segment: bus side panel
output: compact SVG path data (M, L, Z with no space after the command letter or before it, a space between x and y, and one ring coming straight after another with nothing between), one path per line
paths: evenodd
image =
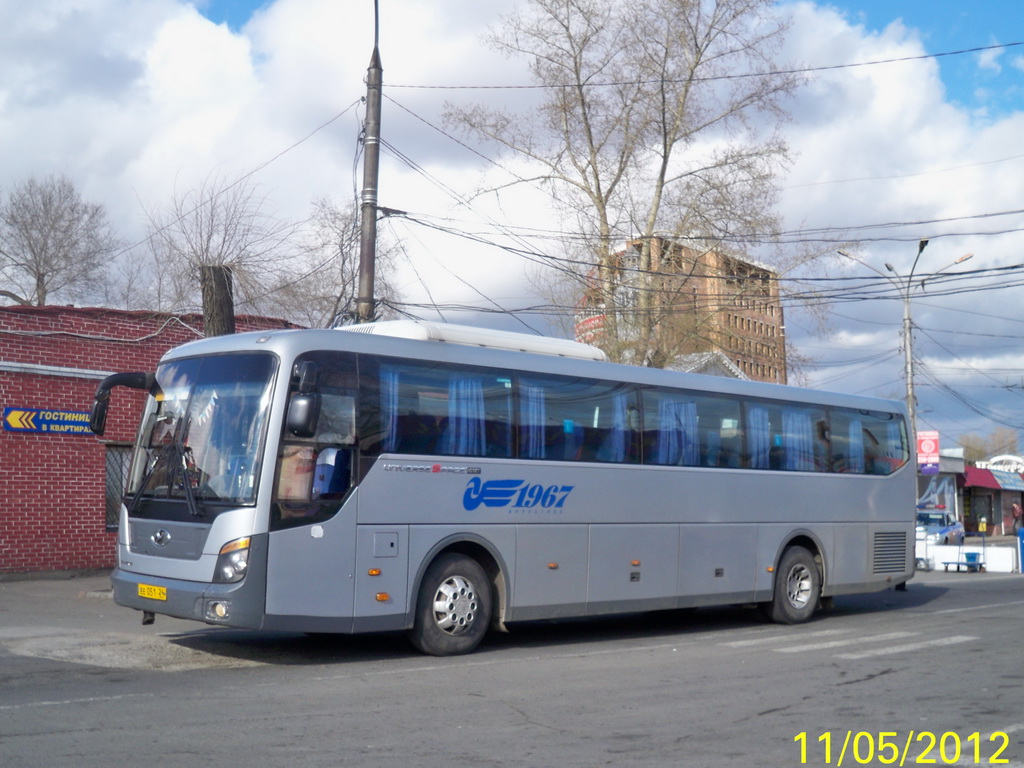
M827 595L836 594L836 590L841 590L843 585L861 584L867 581L871 565L871 554L869 544L869 525L853 523L851 524L838 524L833 527L833 535L826 555L827 565L823 593Z
M337 515L323 523L303 526L272 532L269 537L266 606L269 625L277 629L292 628L304 631L323 631L350 632L353 613L353 566L355 561L354 498L350 499Z
M522 524L516 526L516 560L509 620L525 620L579 616L586 614L587 606L589 527L585 525L546 524L542 525Z
M362 631L401 629L405 627L407 614L410 609L409 588L409 530L407 526L357 526L356 533L355 597L354 602L355 630Z
M620 524L616 525L591 525L590 530L590 561L588 585L588 614L604 613L642 609L647 610L671 609L676 605L676 588L679 576L679 525Z
M748 601L753 599L756 586L756 572L758 565L755 553L759 526L752 524L729 525L725 524L697 524L680 525L679 579L677 589L679 596L678 607Z
M907 581L914 576L914 551L915 535L913 523L878 523L864 526L837 526L835 559L844 561L845 565L836 578L825 584L824 595L836 595L878 591ZM843 549L847 547L859 547L856 549Z

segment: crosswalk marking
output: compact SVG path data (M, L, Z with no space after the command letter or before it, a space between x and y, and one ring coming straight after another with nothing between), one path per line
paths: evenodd
M807 651L812 651L843 647L856 644L863 644L867 642L876 642L914 637L920 633L902 631L878 635L867 638L857 637L812 644L801 645L772 649L780 653L795 653Z
M720 644L726 646L735 648L746 647L783 641L792 639L792 636L782 636L773 633L769 636L743 640L725 642ZM849 630L837 629L831 629L800 633L798 640L803 640L809 638L825 636L831 636L839 634L846 634Z
M837 658L848 659L860 659L891 654L916 651L925 648L958 644L977 640L980 638L973 636L952 636L933 640L895 646L890 646L851 653L837 654Z
M718 643L718 645L736 649L775 645L780 647L765 648L774 652L788 654L848 648L852 646L858 646L846 652L834 654L835 658L853 660L917 651L927 648L960 644L979 640L977 636L960 635L892 645L893 641L921 636L920 631L897 631L869 636L851 635L851 630L831 629L794 634L771 634L767 636ZM879 647L878 643L890 643Z

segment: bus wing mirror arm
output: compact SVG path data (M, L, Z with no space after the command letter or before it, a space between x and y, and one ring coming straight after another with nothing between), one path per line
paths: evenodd
M115 386L121 386L148 391L152 391L156 384L156 376L152 373L136 372L114 374L103 379L100 383L94 396L94 401L90 415L89 426L92 432L98 436L102 436L105 431L105 426L111 391Z

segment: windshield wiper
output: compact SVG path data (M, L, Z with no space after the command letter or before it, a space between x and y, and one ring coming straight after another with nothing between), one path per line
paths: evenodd
M180 459L181 465L182 479L185 490L185 494L189 508L190 515L193 517L203 517L204 513L197 503L195 492L192 487L191 476L188 465L187 455L188 449L180 447L176 441L174 445L178 448L177 452Z
M161 448L151 465L143 476L128 509L129 516L133 516L137 512L152 477L158 468L164 468L167 472L167 496L173 499L174 483L178 472L180 472L190 516L195 517L202 517L206 515L198 503L194 490L191 485L191 481L187 458L188 449L175 440ZM148 497L155 498L151 491Z
M171 460L172 445L168 444L161 448L141 478L136 491L128 508L128 516L131 517L137 512L150 480L158 467L169 465Z

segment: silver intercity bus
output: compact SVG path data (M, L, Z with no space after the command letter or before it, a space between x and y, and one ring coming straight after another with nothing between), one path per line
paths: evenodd
M805 622L832 596L900 586L913 575L915 476L903 406L889 401L607 363L595 348L565 341L460 327L399 321L327 330L272 331L216 337L190 343L166 353L155 373L119 373L100 383L92 416L92 429L101 435L112 387L127 386L149 391L121 514L113 586L116 603L145 611L232 627L324 633L407 630L417 648L436 656L469 652L491 626L502 630L510 622L738 603L761 603L772 620L787 623Z

